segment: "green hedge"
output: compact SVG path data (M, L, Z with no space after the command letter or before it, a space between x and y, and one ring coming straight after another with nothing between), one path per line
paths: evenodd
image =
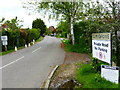
M4 30L0 31L1 34L2 32L2 36L7 35L8 37L8 42L7 49L10 50L15 48L15 46L19 47L24 46L24 45L33 41L33 38L35 40L39 39L40 35L40 29L27 29L25 32L27 33L25 37L26 37L25 39L24 36L23 36L19 33L23 33L19 31L21 30L10 30L6 31ZM2 47L2 51L5 51L5 47L3 45Z
M40 37L40 29L29 29L28 32L28 42L31 42L33 39L36 40Z
M87 23L85 22L77 22L79 23L75 23L74 28L75 44L78 45L76 46L82 48L83 52L91 52L91 43L88 42L90 41L88 37L90 36L87 36L87 32L86 31L85 32Z

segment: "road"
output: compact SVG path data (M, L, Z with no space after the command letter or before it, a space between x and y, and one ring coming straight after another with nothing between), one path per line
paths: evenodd
M59 65L63 63L64 61L64 54L65 54L64 50L60 48L60 39L54 37L46 36L43 41L40 42L31 46L18 51L7 55L2 56L2 68L1 66L0 70L2 70L2 87L5 88L40 88L43 84L43 83L47 78L47 77L50 73L54 67L55 65Z

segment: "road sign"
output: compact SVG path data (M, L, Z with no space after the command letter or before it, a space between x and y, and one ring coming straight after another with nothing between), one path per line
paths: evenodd
M6 40L2 41L3 45L8 45L7 40L5 41Z
M92 51L93 57L94 57L100 60L108 63L111 64L111 33L93 33L92 36Z
M8 37L6 36L1 36L1 40L4 41L8 40Z

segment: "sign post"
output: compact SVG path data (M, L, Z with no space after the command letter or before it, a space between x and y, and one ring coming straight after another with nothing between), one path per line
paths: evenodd
M7 47L8 43L7 44L8 37L6 36L1 36L2 43L5 47L5 51L7 51Z
M98 59L102 61L110 64L111 66L105 65L101 65L101 77L104 77L105 79L117 84L119 83L119 74L120 68L115 66L112 66L112 39L111 33L93 33L92 36L92 51L93 57Z

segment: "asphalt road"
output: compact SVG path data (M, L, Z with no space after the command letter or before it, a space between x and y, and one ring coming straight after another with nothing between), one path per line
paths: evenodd
M24 49L18 51L7 55L2 56L2 67L0 67L0 70L2 70L2 88L40 88L43 84L43 83L47 78L47 77L50 73L56 64L57 65L62 64L64 61L64 54L65 54L64 50L60 48L60 39L54 37L46 36L43 41L40 42Z

